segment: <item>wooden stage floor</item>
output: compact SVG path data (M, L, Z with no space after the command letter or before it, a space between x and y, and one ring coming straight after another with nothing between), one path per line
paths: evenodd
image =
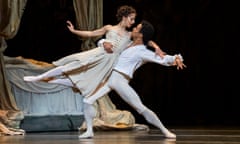
M177 135L177 140L165 139L159 130L155 129L151 129L149 132L145 131L96 131L94 138L90 139L77 139L80 132L76 131L58 132L41 132L27 133L23 136L19 135L20 136L0 136L0 144L240 144L240 129L236 128L225 128L227 127L221 128L209 128L204 127L200 128L171 128L169 129Z

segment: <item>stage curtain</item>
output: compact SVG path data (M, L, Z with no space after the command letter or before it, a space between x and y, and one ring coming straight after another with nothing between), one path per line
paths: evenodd
M6 39L10 39L14 37L16 35L19 28L20 23L21 19L27 0L1 0L0 3L0 37L1 35L0 44L0 59L1 63L0 82L1 83L0 92L1 97L0 98L0 109L4 109L17 110L17 107L14 99L12 95L10 90L10 86L8 81L6 78L5 69L3 61L3 53L4 51L7 47L5 40Z
M16 104L16 102L11 91L10 84L8 80L7 81L6 71L4 63L4 58L3 54L4 50L8 47L5 41L7 39L11 39L17 34L21 20L21 19L27 0L0 0L0 110L3 112L0 114L0 118L5 119L11 119L14 124L14 119L18 119L18 120L22 119L23 114L19 110ZM12 126L11 125L5 123L7 122L3 121L0 121L1 127L0 132L7 134L13 135L16 134L20 134L23 132L17 133L16 133L12 131L7 128ZM12 117L7 117L10 115L7 113L11 113ZM3 124L7 125L7 126L6 128Z
M85 30L93 30L102 27L103 23L103 0L74 0L73 3L74 8L76 16L76 24L78 29ZM100 38L98 37L94 38L84 38L82 42L81 50L87 50L96 47L95 42L95 41Z

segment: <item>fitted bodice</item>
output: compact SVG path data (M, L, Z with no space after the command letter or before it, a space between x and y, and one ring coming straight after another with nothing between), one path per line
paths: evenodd
M120 35L114 30L109 30L106 34L106 41L111 42L113 45L113 49L114 53L121 53L131 42L129 33L125 33L124 35Z

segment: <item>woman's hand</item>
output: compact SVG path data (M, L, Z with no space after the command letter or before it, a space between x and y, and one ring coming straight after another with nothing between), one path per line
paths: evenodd
M69 21L66 22L67 24L68 29L72 32L75 30L73 24Z

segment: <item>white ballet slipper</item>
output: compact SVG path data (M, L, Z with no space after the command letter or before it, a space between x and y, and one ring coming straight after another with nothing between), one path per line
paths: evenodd
M91 132L86 132L84 133L80 135L79 134L79 139L88 139L93 138L94 134Z
M39 81L41 79L39 77L35 76L25 76L23 77L24 81L32 82Z
M164 137L167 138L172 139L176 139L176 135L174 133L167 131L169 132L164 133Z

